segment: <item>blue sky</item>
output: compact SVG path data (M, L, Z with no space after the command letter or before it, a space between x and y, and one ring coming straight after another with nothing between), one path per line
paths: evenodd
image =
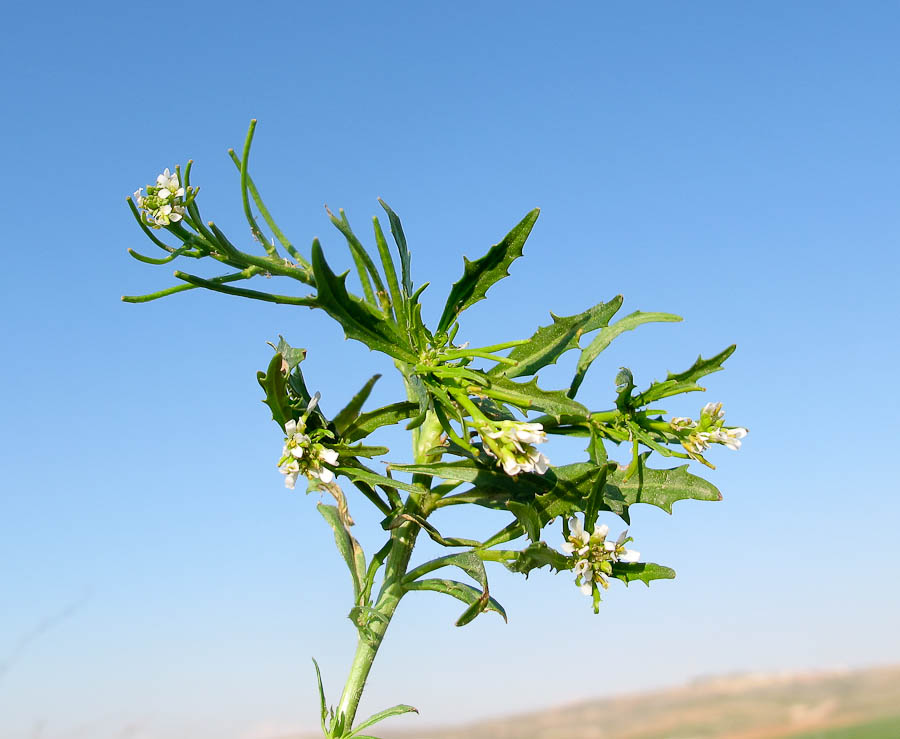
M535 205L543 212L513 275L464 316L460 338L482 343L529 335L536 325L623 293L625 309L678 312L684 323L646 327L620 338L593 367L582 392L596 408L610 406L616 369L627 364L644 383L736 341L739 350L699 395L668 408L689 415L708 399L725 401L729 421L751 428L744 450L714 454L722 504L679 503L672 518L655 509L634 510L632 532L644 557L676 568L676 581L611 588L598 617L566 576L494 574L492 590L511 614L508 626L490 615L455 630L456 604L428 594L405 599L379 657L362 711L404 701L419 706L421 725L497 714L730 671L832 668L899 661L896 522L900 515L894 466L900 221L899 11L895 3L614 4L476 3L261 3L255 8L198 1L190 4L15 5L0 30L2 67L6 281L1 297L5 342L0 450L0 733L7 737L266 738L317 725L311 655L320 660L329 694L336 700L353 650L349 584L312 496L285 491L275 466L282 438L261 404L255 378L278 334L310 350L304 371L328 408L336 408L374 371L386 372L371 402L392 402L401 390L388 362L347 341L325 315L194 292L139 307L118 302L120 294L149 292L173 283L170 268L137 264L125 249L150 250L125 207L124 197L165 168L193 157L204 213L249 245L228 147L240 147L250 118L259 118L252 171L271 209L297 245L319 236L335 263L350 266L321 205L344 208L361 233L383 196L403 218L417 282L431 280L424 307L434 321L464 255L475 259ZM377 519L353 499L359 537L369 552L379 547ZM468 536L497 526L477 513L445 518L445 528ZM547 450L560 463L570 449ZM567 382L566 362L552 377Z

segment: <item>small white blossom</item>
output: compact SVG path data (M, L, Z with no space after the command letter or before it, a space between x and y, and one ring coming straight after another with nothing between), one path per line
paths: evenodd
M721 402L717 403L709 402L702 409L701 414L710 418L715 422L724 419L725 414Z
M588 535L581 520L573 516L569 522L569 533L566 540L561 546L562 551L571 557L574 562L572 566L576 586L586 595L592 595L595 587L608 588L608 581L613 572L613 564L618 563L634 563L639 561L640 553L636 550L627 549L626 545L629 540L627 528L620 534L615 542L606 540L610 529L604 524L595 524L593 533Z
M147 185L147 196L142 195L143 187L134 192L134 199L137 205L143 212L143 222L153 228L159 228L182 220L185 212L184 201L185 190L180 184L177 172L172 174L168 168L162 173L156 177L156 185Z
M300 471L299 464L296 460L291 460L282 464L279 469L285 476L285 487L292 490L294 489Z
M493 426L486 426L479 430L484 444L484 449L487 454L498 459L501 466L508 475L515 476L522 472L529 473L545 474L549 468L550 460L532 445L547 442L547 437L541 424L504 420Z

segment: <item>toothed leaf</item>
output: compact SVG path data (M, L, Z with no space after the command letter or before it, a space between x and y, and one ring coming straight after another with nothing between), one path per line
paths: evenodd
M637 311L621 319L612 325L602 329L582 352L577 364L576 372L568 392L569 397L575 397L587 371L593 362L609 345L615 338L626 331L630 331L645 323L654 322L680 322L682 318L672 314L653 312L644 313Z
M605 327L622 304L622 296L618 296L606 303L601 303L577 315L561 317L550 314L553 322L549 325L540 327L530 338L527 343L514 348L507 358L518 362L515 366L500 364L494 367L488 373L492 375L501 375L509 378L532 375L542 368L555 363L564 352L579 348L580 337L599 328Z
M641 393L634 399L637 406L642 406L659 399L677 394L703 390L706 389L696 384L698 380L707 375L721 370L723 362L736 350L736 345L731 345L721 352L708 359L703 359L701 355L690 368L680 373L669 373L666 380L662 382L655 382L645 391Z
M484 298L487 291L492 285L509 275L508 269L511 263L522 254L524 244L539 214L539 209L535 209L530 212L497 244L491 247L486 255L472 262L464 257L464 274L452 287L437 328L438 333L444 333L464 310Z
M627 583L634 581L642 581L649 587L651 581L661 579L674 579L676 575L675 571L668 567L652 563L623 563L619 562L612 565L612 576Z
M406 337L395 331L391 323L373 307L349 294L346 288L346 274L335 275L325 260L320 244L316 240L312 247L312 264L316 281L318 302L326 312L342 325L347 338L354 339L366 345L371 349L380 351L403 362L412 363L417 361L416 355L408 344Z

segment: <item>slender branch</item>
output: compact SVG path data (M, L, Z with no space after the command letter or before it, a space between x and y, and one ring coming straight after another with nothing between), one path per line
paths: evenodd
M242 288L229 287L213 281L179 271L175 271L174 276L181 280L195 286L226 294L279 304L285 304L311 307L317 307L318 303L314 296L300 297L280 295Z
M140 296L122 296L122 301L130 303L141 303L148 302L174 294L188 290L197 289L201 285L191 284L177 285L149 294ZM213 278L208 281L218 284L232 282L247 279L260 272L257 268L252 267L237 273Z
M311 266L307 260L301 255L278 226L271 215L252 179L248 172L246 181L248 189L253 200L259 211L279 242L290 255L294 259L303 267L308 270L311 270ZM233 149L229 149L228 153L240 172L241 169L241 160L238 158Z

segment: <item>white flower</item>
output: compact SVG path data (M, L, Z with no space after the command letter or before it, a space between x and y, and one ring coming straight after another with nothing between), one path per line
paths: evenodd
M590 535L585 530L581 521L576 517L572 517L569 522L570 532L567 541L561 545L561 550L567 554L571 555L577 551L580 556L587 554L589 550Z
M717 403L709 402L702 409L701 414L710 418L715 422L724 419L725 414L721 402Z
M479 430L484 444L484 449L487 454L498 459L506 474L513 476L523 472L530 473L545 474L549 468L550 460L544 455L536 450L533 445L546 442L547 437L541 424L503 420L494 425L487 425Z
M156 181L159 188L172 190L173 191L179 189L180 185L176 174L170 172L170 171L167 167L162 174L158 175Z
M673 417L669 422L671 427L676 431L688 428L696 428L697 424L690 417Z
M296 481L299 475L299 464L296 460L292 460L281 465L279 469L285 476L285 487L292 490L295 488Z
M592 593L593 587L590 579L579 586L580 591L586 596L590 596Z
M310 443L310 439L306 434L302 433L302 426L298 431L298 425L296 420L292 419L285 423L285 432L286 436L284 450L283 454L292 456L296 459L302 458L304 454L304 450Z
M732 450L739 450L743 442L739 441L746 436L748 432L747 428L739 427L728 429L724 429L720 430L720 442Z
M591 569L591 565L587 559L580 559L573 568L573 573L578 577L584 577Z

